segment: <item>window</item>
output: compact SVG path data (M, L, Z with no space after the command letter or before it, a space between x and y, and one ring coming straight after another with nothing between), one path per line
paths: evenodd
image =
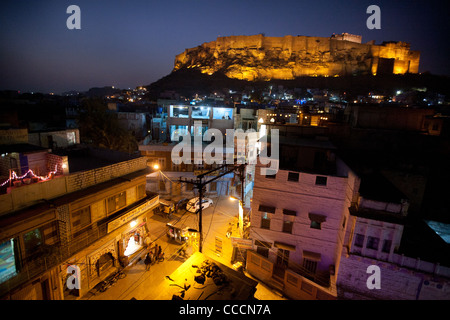
M363 247L364 239L365 238L364 235L359 234L355 234L355 237L354 244L357 248L358 247L362 248Z
M310 213L309 212L309 217L311 221L310 228L319 229L320 231L321 227L321 224L326 221L326 216L320 214Z
M264 229L270 229L270 216L267 212L263 212L261 216L261 228Z
M233 118L233 109L231 108L213 108L213 119L227 119L229 120Z
M19 251L17 245L19 238L13 238L0 243L0 250L1 254L0 265L0 283L2 283L8 279L16 276L20 265L20 260L18 256Z
M145 197L146 195L146 185L144 184L140 185L139 184L136 188L137 198L140 199Z
M288 175L288 181L297 182L299 181L299 173L293 172L289 172Z
M379 239L374 237L369 236L367 240L367 242L366 247L370 249L377 250L378 250Z
M35 253L36 253L39 248L43 243L43 237L40 229L38 228L36 229L31 231L25 234L24 233L23 240L24 238L25 251L27 256L31 256Z
M211 107L197 107L193 106L192 108L192 112L191 117L195 119L209 119L209 115L211 110Z
M320 230L321 228L321 223L320 223L316 221L311 221L310 228L312 228Z
M304 258L303 261L303 267L308 271L312 273L315 273L317 268L317 261L310 260L306 258Z
M217 190L217 182L212 182L208 185L210 185L209 190L211 192L216 192Z
M72 212L72 227L77 230L83 228L91 223L91 219L90 206L74 212Z
M391 240L384 240L383 243L382 252L387 253L389 253L391 248L392 242Z
M257 248L257 253L264 257L268 258L269 254L269 248L271 248L271 243L263 241L255 240L255 244Z
M276 261L277 265L283 266L287 267L289 262L289 257L290 251L286 249L284 249L278 248L277 255L277 259Z
M292 221L288 219L287 219L283 221L283 227L282 232L292 234L293 225L293 221Z
M270 229L270 213L275 213L275 207L268 206L264 205L259 205L258 211L262 212L261 213L261 228L266 229Z
M315 186L316 185L326 186L327 184L327 177L321 176L316 176Z
M189 116L189 110L187 106L172 106L171 104L170 109L170 117L184 118L188 118Z
M293 226L296 213L295 211L287 210L288 209L283 209L284 218L282 232L292 234Z
M107 208L108 214L120 209L126 206L126 192L122 192L112 197L109 197L107 201Z
M321 261L321 255L320 253L303 250L303 268L307 271L313 274L315 274L317 269L318 261Z

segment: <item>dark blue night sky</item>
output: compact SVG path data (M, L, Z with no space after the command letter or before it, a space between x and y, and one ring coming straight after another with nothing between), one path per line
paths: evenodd
M421 51L420 72L429 71L434 74L450 75L448 56L449 11L446 1L400 0L387 1L345 0L341 1L259 0L220 1L210 0L151 0L109 1L91 0L51 1L47 0L35 1L8 0L2 2L0 13L0 65L1 69L0 90L7 89L26 91L59 93L70 90L85 91L91 87L110 86L125 88L149 84L172 72L175 55L189 48L214 40L219 36L264 34L270 36L299 35L328 37L333 33L345 32L362 35L364 43L373 39L378 44L384 41L403 41L411 43L411 49ZM381 30L369 30L366 26L367 15L366 10L371 3L381 7ZM81 30L70 30L66 28L67 7L73 4L81 8Z

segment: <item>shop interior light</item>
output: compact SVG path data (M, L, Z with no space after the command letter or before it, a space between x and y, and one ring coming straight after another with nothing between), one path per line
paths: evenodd
M130 222L130 227L132 228L136 226L137 225L137 221L135 220L134 220Z

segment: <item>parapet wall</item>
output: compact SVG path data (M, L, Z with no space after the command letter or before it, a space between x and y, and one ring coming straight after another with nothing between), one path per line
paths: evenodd
M135 159L124 161L95 169L77 172L66 175L57 176L47 181L27 185L23 185L19 187L13 187L8 190L8 193L0 195L0 215L28 207L45 199L49 200L65 194L73 192L93 186L97 184L123 176L136 171L144 170L147 166L146 157L140 157Z

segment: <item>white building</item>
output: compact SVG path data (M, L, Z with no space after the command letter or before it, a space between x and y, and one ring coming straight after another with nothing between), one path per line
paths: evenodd
M256 167L252 204L250 237L253 241L255 251L248 251L247 270L256 277L280 289L288 296L295 299L336 299L336 294L334 274L340 259L346 226L349 220L349 208L359 189L359 178L335 154L335 148L327 141L298 139L288 145L280 144L280 165L276 175L261 175L261 164Z
M404 228L407 223L408 208L409 204L405 197L390 184L381 177L370 176L361 178L360 195L350 208L350 218L347 229L348 230L337 275L337 287L339 299L357 299L430 300L450 300L450 268L435 262L424 261L416 256L411 257L404 254L401 246ZM366 271L373 266L379 269L377 284L374 278L369 279L375 273ZM421 239L426 242L427 234L420 234ZM371 285L367 284L368 280Z

